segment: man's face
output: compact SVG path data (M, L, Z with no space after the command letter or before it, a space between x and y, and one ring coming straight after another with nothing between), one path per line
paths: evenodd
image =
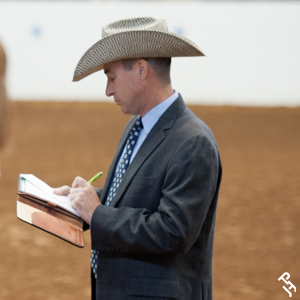
M117 105L121 106L121 109L124 114L130 114L135 115L140 113L141 109L141 93L142 95L140 84L138 77L138 70L134 66L132 70L125 70L121 61L116 61L104 65L104 71L107 77L106 96L113 96L115 101Z

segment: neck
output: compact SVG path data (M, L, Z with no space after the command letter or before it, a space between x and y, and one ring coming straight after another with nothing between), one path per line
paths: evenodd
M139 113L141 117L142 117L153 108L171 96L174 92L170 83L162 88L155 88L151 89L148 93L146 92L143 96L143 102L144 104Z

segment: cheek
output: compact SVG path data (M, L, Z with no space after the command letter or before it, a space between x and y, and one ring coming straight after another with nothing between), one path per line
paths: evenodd
M131 98L131 93L132 89L130 85L126 81L122 81L118 87L118 92L120 93L120 97L126 102L128 102L129 98Z

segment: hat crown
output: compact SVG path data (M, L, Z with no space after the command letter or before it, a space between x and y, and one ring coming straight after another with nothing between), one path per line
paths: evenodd
M132 31L155 31L168 32L168 29L167 24L165 20L161 18L151 17L138 17L136 18L132 18L120 20L109 24L106 26L102 28L102 38L116 34L121 32Z
M102 28L102 39L97 42L87 50L78 63L74 73L73 81L78 81L91 74L104 68L104 65L111 62L120 60L138 58L170 57L191 56L204 56L202 50L194 43L187 38L178 34L174 33L168 31L167 23L163 18L145 16L125 19L113 22Z

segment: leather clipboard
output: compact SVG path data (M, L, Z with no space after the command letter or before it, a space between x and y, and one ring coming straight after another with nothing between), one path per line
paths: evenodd
M83 232L84 222L81 218L54 204L43 200L26 193L20 192L17 193L17 199L16 203L17 209L17 217L21 220L31 225L43 230L60 238L78 247L84 247L84 243Z

